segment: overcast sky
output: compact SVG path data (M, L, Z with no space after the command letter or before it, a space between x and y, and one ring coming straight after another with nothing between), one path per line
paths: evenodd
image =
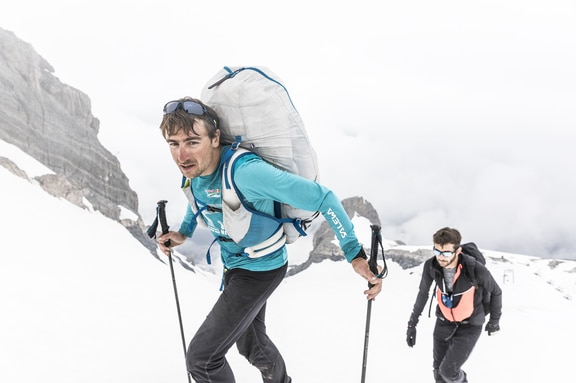
M432 233L444 225L460 228L466 240L476 241L480 247L532 255L576 258L576 180L574 174L576 134L576 4L572 1L400 1L390 2L292 1L279 4L262 1L170 1L119 1L108 3L54 0L42 1L3 0L0 6L0 26L28 42L55 68L55 74L63 82L84 92L91 98L94 115L101 120L100 139L119 159L141 201L140 212L147 221L153 217L156 200L168 198L172 223L176 226L185 202L179 191L179 175L157 130L164 102L187 95L199 97L202 86L224 65L266 65L285 81L318 152L322 182L343 198L361 195L374 204L382 220L384 236L413 244L430 244Z

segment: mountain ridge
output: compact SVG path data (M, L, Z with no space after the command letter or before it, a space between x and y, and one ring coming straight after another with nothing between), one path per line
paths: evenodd
M106 216L123 224L149 251L154 251L154 245L144 234L144 224L138 211L138 195L131 188L118 160L102 145L97 137L100 123L98 119L92 115L90 99L85 93L61 82L54 74L54 68L33 49L32 45L21 40L12 32L0 28L0 101L3 106L0 110L0 139L16 146L49 168L54 173L37 176L36 180L50 194L64 198L84 209L88 208L87 203ZM18 174L25 175L5 158L1 162ZM122 216L122 207L133 213L134 217L128 219Z

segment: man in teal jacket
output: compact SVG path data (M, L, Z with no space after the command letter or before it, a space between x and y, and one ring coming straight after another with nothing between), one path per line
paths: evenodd
M225 356L234 343L242 355L260 371L264 383L287 383L291 381L281 354L266 333L265 314L267 300L283 279L287 270L287 251L279 231L273 228L271 238L260 238L255 241L265 243L256 256L234 241L228 233L234 223L224 222L222 210L222 174L225 154L228 148L221 145L218 117L212 109L197 99L185 98L166 103L160 129L169 146L173 159L184 176L183 189L189 200L187 213L178 231L171 231L157 238L163 253L169 254L170 250L164 243L177 247L191 236L197 226L197 216L205 223L219 242L224 269L224 288L221 295L189 344L186 359L188 371L196 382L231 383L236 380ZM353 225L337 197L332 191L317 183L276 168L251 153L234 162L235 183L246 204L256 211L268 214L274 214L274 200L308 211L320 211L334 231L347 260L358 274L373 286L363 293L372 301L381 291L381 280L371 272L364 251L355 234ZM262 232L269 232L264 226L256 229L248 226L248 230ZM274 221L262 226L275 225Z

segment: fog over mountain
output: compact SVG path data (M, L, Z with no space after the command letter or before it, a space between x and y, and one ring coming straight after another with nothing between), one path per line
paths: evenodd
M0 266L0 365L0 382L128 383L151 383L186 380L184 364L169 268L153 246L125 229L127 221L134 228L144 226L136 214L127 207L131 191L93 196L88 183L74 184L67 179L85 180L82 176L72 177L60 168L67 160L66 151L44 152L28 148L42 146L43 138L13 138L13 144L0 139L0 182L5 203L0 228L4 240ZM361 375L366 318L365 284L339 255L332 234L318 221L314 234L289 246L290 273L268 304L268 330L282 350L293 380L325 383L357 381ZM521 382L566 381L573 376L570 355L564 348L575 338L571 320L576 312L576 262L500 252L483 248L490 269L503 289L504 303L500 334L488 338L484 333L465 368L471 379L482 382ZM418 383L431 380L431 333L434 320L423 313L418 329L416 348L405 346L405 328L417 290L423 261L430 256L430 246L404 245L393 239L383 240L389 272L382 294L372 305L367 382L386 380ZM211 266L199 258L192 263L177 249L175 269L186 339L190 339L218 295L222 268L215 255ZM380 223L380 215L362 196L343 200L361 241L369 251L370 225ZM251 383L260 379L256 371L232 348L229 357L239 383ZM87 166L73 175L114 169L100 166L90 158L69 164L72 169ZM210 241L199 239L192 247L201 254ZM39 128L46 130L65 127L47 120ZM94 121L84 112L84 121ZM117 167L115 177L123 179Z
M292 2L281 5L281 19L276 10L257 0L241 6L229 0L194 3L176 0L168 7L162 2L71 3L67 0L22 2L18 0L4 0L0 9L0 26L32 46L54 68L53 75L89 96L92 111L82 110L82 117L91 114L100 121L97 138L118 160L139 200L138 213L149 223L157 200L168 199L172 226L182 217L185 200L178 189L179 175L157 130L164 102L186 95L198 96L206 81L225 65L266 65L283 78L303 119L319 158L321 180L343 199L362 195L378 211L385 236L410 244L426 244L437 227L456 226L482 246L493 249L542 257L576 259L576 199L576 180L570 176L575 161L576 129L576 72L574 7L572 1L528 2L522 0L473 2L411 0L402 2L365 2L353 7L341 2ZM180 36L188 36L191 30L199 35L189 49ZM27 107L37 105L25 97Z
M572 354L564 350L576 340L571 319L576 315L576 260L576 226L575 180L570 174L574 161L574 27L571 3L490 2L479 5L422 2L381 5L386 11L360 7L325 7L320 3L284 9L286 18L252 19L251 8L216 2L194 3L194 27L212 33L211 38L191 42L181 28L191 28L190 3L175 1L165 19L166 4L140 4L124 9L121 3L74 5L57 1L32 4L8 1L0 8L0 183L2 190L0 281L0 382L127 383L185 382L184 364L169 268L145 233L158 199L167 199L170 224L176 227L186 204L178 188L179 175L157 130L162 103L171 98L198 94L203 82L224 65L259 62L270 65L286 79L319 153L322 181L338 192L367 251L370 243L370 223L383 225L385 254L390 272L372 309L367 381L419 383L431 380L432 318L422 315L415 349L405 346L405 330L422 271L421 265L430 255L430 235L443 224L461 228L465 240L476 241L487 258L487 265L503 289L504 307L500 333L490 338L484 334L464 368L474 382L564 382L573 379ZM342 258L331 234L319 219L313 234L289 246L290 273L268 303L268 329L283 353L294 381L326 383L358 381L360 377L366 316L365 284ZM203 257L210 240L203 232L175 252L175 267L186 336L189 340L219 294L221 266L216 255L208 266ZM261 378L233 349L229 356L239 383L253 383ZM285 30L285 34L262 36L263 24L272 30ZM165 52L182 52L182 56L170 61ZM355 29L342 27L355 19L362 21ZM60 65L56 69L43 56L54 58ZM58 77L79 80L69 84Z

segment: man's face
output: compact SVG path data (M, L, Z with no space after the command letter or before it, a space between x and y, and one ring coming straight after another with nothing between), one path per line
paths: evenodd
M208 136L206 127L203 120L196 120L194 129L198 134L192 132L188 135L181 129L174 134L166 138L169 145L172 157L175 162L184 176L191 179L197 177L211 174L215 171L219 164L220 158L219 135L219 131L216 131L216 136L212 139Z
M433 252L437 260L441 267L446 268L451 268L456 266L457 261L457 257L460 251L460 248L456 249L454 244L447 244L443 245L435 244L434 243Z

